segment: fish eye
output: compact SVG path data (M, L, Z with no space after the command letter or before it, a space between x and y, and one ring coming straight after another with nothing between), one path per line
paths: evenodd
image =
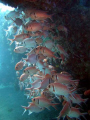
M35 98L32 100L35 101Z
M25 72L25 71L26 70L22 71Z

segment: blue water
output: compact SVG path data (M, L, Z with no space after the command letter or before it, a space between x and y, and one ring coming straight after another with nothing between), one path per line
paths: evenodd
M28 98L25 97L23 92L22 91L18 91L12 86L11 88L9 87L1 89L0 90L0 120L51 120L49 119L53 118L58 115L60 109L57 111L55 111L52 107L50 111L46 109L40 113L36 114L38 113L33 113L30 115L28 115L28 110L23 116L22 114L24 110L21 106L22 105L27 106L28 104L26 103L31 101L26 99Z

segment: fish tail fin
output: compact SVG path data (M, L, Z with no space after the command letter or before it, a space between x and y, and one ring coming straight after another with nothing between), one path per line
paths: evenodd
M5 33L6 31L6 37L8 34L8 30L4 29Z
M88 98L84 99L81 101L87 106L86 102L90 99Z
M75 99L76 99L76 97L74 93L70 93L70 96Z
M11 41L10 46L14 41L14 39L7 39Z
M27 107L23 106L20 107L24 108L24 111L22 115L27 111Z
M71 90L70 90L72 94L77 90L77 87L73 88L73 86Z
M87 120L84 115L85 115L89 114L85 112L86 113L82 113L82 117L86 120Z
M86 98L85 100L84 98L84 103L86 103L89 99L90 98Z

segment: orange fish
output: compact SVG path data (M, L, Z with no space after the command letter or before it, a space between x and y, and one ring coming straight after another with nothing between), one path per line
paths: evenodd
M22 82L25 81L28 77L28 75L24 73L20 76L19 80Z
M45 90L41 92L41 97L46 97L47 99L51 99L55 97L54 94L52 94L44 89Z
M46 74L44 79L43 77L43 82L42 80L40 87L37 89L45 89L49 84L54 82L51 78L49 74Z
M37 22L30 22L26 24L24 28L28 31L34 32L42 30L42 26L41 23Z
M22 53L26 52L27 48L26 48L22 46L19 46L15 48L14 51L16 53Z
M77 86L75 85L80 81L78 80L72 80L72 77L71 76L58 73L56 73L52 75L52 79L56 82L61 83L67 85Z
M61 111L60 112L60 113L57 120L60 120L61 117L65 118L68 113L70 110L70 103L68 102L66 102Z
M84 93L85 97L86 96L90 95L90 88L88 91L87 89Z
M56 109L55 105L59 104L57 103L51 103L52 100L50 100L44 97L39 96L34 98L33 97L32 102L39 107L44 108L50 109L49 108L50 106L54 107Z
M29 34L21 34L14 36L14 39L7 39L11 41L10 46L14 41L18 42L22 42L25 38L29 38Z
M29 115L34 112L37 113L38 113L44 110L44 108L41 108L36 105L35 105L32 101L28 107L24 106L21 106L25 109L23 113L24 114L28 109L29 113L28 115Z
M28 75L32 75L31 76L37 73L38 71L39 70L35 68L37 67L28 67L24 69L24 73Z
M88 99L89 98L85 99L81 98L80 94L74 94L75 96L75 98L71 96L70 97L70 98L73 104L74 103L75 103L79 105L83 102L84 103L86 103Z
M32 13L31 13L30 17L34 20L44 20L48 18L52 20L51 17L53 15L48 15L46 11L37 10L35 11Z
M52 83L50 84L49 84L47 88L50 92L55 94L56 95L60 95L64 96L67 100L70 100L69 95L73 96L72 95L71 92L73 92L69 90L67 86L60 83Z
M57 57L53 54L55 53L53 52L49 49L46 47L41 46L37 46L36 48L32 50L29 54L34 53L39 54L40 53L49 58L62 59Z
M15 71L16 69L17 71L22 69L24 64L23 61L21 61L17 63L15 67Z
M70 110L67 115L67 116L73 119L74 118L79 119L81 115L84 119L85 118L84 115L88 113L81 113L78 108L73 107L72 106Z

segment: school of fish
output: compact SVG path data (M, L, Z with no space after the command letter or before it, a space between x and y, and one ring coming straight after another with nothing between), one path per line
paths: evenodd
M86 103L88 99L83 99L79 93L78 95L77 88L78 90L79 80L77 79L73 79L72 75L66 71L62 71L58 73L55 68L50 62L53 58L54 61L58 60L62 63L60 64L65 64L69 56L65 49L62 45L58 44L57 45L57 40L60 40L59 36L56 36L53 29L56 28L58 32L62 31L66 35L68 35L68 30L65 26L60 24L57 28L55 24L54 23L53 18L53 14L48 14L48 12L47 11L43 11L38 9L24 8L23 11L15 10L8 13L5 17L6 20L11 22L11 26L8 27L8 30L6 30L6 34L9 38L9 34L15 35L13 39L8 38L8 40L11 41L10 44L11 46L14 42L15 44L14 52L20 54L25 54L26 58L21 57L23 58L17 63L16 62L15 68L18 78L19 82L19 86L21 90L25 90L25 97L26 95L28 100L29 99L33 101L31 103L30 101L28 106L22 106L24 109L23 115L27 110L29 116L32 112L37 113L41 112L46 109L50 110L50 106L56 109L54 110L58 110L58 105L62 103L63 107L58 116L57 119L58 120L63 117L63 120L66 116L68 120L71 118L72 119L80 119L81 115L84 119L86 119L84 115L88 113L84 112L80 112L80 109L81 103ZM59 101L57 104L55 101L57 98ZM56 56L58 51L60 57ZM22 72L21 76L18 72ZM76 107L78 104L79 108Z

